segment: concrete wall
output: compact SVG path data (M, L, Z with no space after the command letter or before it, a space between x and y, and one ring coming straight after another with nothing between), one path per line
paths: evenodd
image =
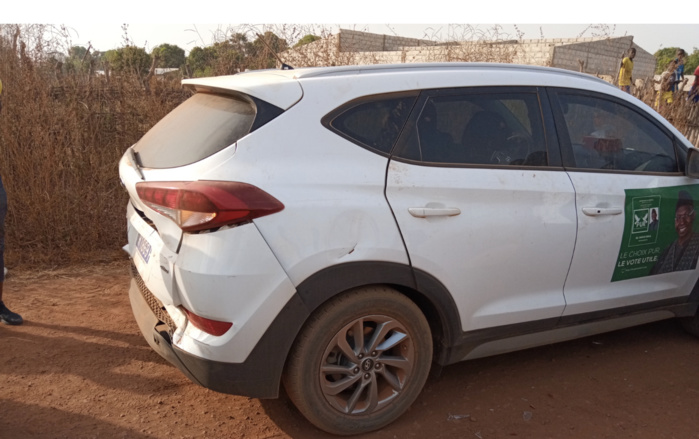
M434 46L436 42L432 41L388 35L377 34L351 30L341 29L339 35L339 50L342 52L374 52L397 51L401 50L405 47Z
M632 36L612 38L543 39L537 40L486 41L441 43L432 41L384 35L341 29L339 33L328 39L320 40L284 54L286 63L297 67L306 66L332 65L435 62L496 62L557 67L597 75L613 82L617 77L623 54L631 47L636 47L637 53L634 62L633 79L653 77L655 67L655 57L634 44Z
M627 50L632 47L636 48L636 54L634 61L633 78L640 78L652 77L655 69L655 59L653 55L634 44L632 35L618 38L600 39L595 41L579 42L571 41L555 46L551 60L551 66L572 70L580 71L596 75L606 75L617 78L620 67L620 63Z

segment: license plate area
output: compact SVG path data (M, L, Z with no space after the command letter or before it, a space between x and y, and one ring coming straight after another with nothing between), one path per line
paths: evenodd
M151 256L152 250L151 245L142 235L138 234L136 241L136 248L140 256L147 265Z

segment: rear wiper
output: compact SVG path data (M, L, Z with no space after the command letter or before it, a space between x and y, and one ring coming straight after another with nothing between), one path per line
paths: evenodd
M139 159L137 154L133 149L131 146L128 150L130 160L134 165L134 167L136 170L141 179L145 181L145 178L141 170L140 160Z

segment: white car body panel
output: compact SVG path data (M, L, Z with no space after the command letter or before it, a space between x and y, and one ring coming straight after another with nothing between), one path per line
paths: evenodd
M198 356L218 361L239 363L245 360L272 321L296 291L294 287L254 225L249 224L244 226L231 228L210 234L186 234L175 267L176 286L183 306L201 316L215 320L233 322L233 327L222 336L212 336L188 324L181 341L175 340L177 346ZM243 247L245 252L236 251Z
M404 237L413 266L437 277L451 293L457 305L463 331L558 317L564 309L563 286L573 252L576 231L575 198L572 185L565 172L541 170L453 168L418 166L392 161L389 171L387 195ZM461 214L417 219L407 211L413 207L459 208Z
M255 219L255 223L295 286L324 268L341 263L370 260L408 264L407 256L398 230L384 196L385 174L387 158L361 148L343 139L322 126L317 120L307 120L306 114L321 114L327 110L313 99L304 99L290 112L286 113L269 123L268 129L252 133L239 141L237 154L226 170L234 179L250 183L266 191L284 204L286 208L272 216ZM304 138L284 136L292 128L304 133ZM212 179L217 179L223 167L206 175Z

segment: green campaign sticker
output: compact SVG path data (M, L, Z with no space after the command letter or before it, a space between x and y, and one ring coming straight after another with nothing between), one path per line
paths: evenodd
M699 253L699 227L696 223L695 200L699 203L699 185L680 186L646 189L625 189L625 220L624 233L615 269L611 281L617 281L670 272L696 269Z

